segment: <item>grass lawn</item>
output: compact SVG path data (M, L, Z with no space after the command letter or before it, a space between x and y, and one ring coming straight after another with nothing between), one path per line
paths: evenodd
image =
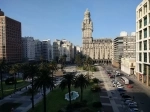
M11 109L14 108L14 109L21 105L20 103L16 103L6 102L8 103L4 103L4 104L0 106L0 112L11 112Z
M6 85L4 81L3 84L4 96L7 96L13 93L14 91L14 84L10 85ZM17 88L17 89L22 88L30 84L28 83L30 82L27 82L21 79L18 79L17 82L17 86L16 84ZM0 98L1 96L1 90L0 92Z
M68 106L66 105L70 103L66 100L65 99L65 94L69 92L67 90L66 88L63 92L60 88L57 88L55 89L47 95L47 112L58 112L58 110L66 106ZM96 109L92 107L92 103L96 101L100 101L99 92L95 93L94 93L89 89L91 89L91 85L89 86L85 89L84 88L83 99L88 101L87 103L89 108L95 112L99 110L100 109ZM29 112L42 112L43 110L43 103L42 101L38 103L35 108L34 111L32 110L27 111ZM72 90L74 90L80 93L80 89L76 89L72 88ZM77 99L77 100L71 102L73 102L80 101L80 97L78 98Z

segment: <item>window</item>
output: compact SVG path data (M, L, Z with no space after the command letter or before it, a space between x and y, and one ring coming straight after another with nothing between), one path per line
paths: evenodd
M139 23L139 30L142 26L142 20L140 20Z
M144 38L147 38L147 29L148 28L144 29Z
M147 53L144 53L144 62L147 62Z
M142 48L142 42L140 42L139 45L139 49L141 52Z
M143 54L139 53L139 61L142 61L142 55Z
M140 31L139 34L139 40L142 39L142 31Z
M144 17L144 26L148 25L147 24L147 17L148 16Z
M144 69L143 72L145 76L147 73L147 67L145 63L144 65Z
M150 49L150 38L149 40L149 51Z
M148 13L147 12L147 2L144 6L144 14Z
M145 40L144 43L144 50L147 50L147 40Z
M143 65L139 64L139 72L142 72L142 66Z
M149 54L149 64L150 62L150 52Z

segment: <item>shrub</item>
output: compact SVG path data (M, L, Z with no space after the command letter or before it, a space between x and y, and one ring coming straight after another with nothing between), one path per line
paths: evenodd
M87 107L83 107L85 108L81 108L80 111L81 112L92 112L92 110L91 110Z
M93 102L93 104L92 104L94 108L101 108L102 106L101 102Z
M98 78L94 78L92 79L94 83L98 83L99 81L99 79Z
M75 109L78 108L85 107L87 102L82 102L84 101L80 102L75 102L73 105L72 103L72 107Z
M91 87L91 91L96 92L100 91L100 89L99 85L94 85Z
M15 78L14 77L10 77L6 79L5 82L6 85L10 85L15 83Z

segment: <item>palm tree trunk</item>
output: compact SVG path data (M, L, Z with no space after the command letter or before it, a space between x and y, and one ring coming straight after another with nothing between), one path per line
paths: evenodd
M54 84L53 79L53 70L52 73L52 84ZM52 89L53 91L53 86L51 87Z
M81 96L80 101L82 101L83 97L83 90L82 86L80 87L81 91Z
M16 81L17 83L16 78L16 72L14 75L14 82L15 80L14 85L14 94L16 91Z
M31 92L32 96L32 109L34 109L34 90L33 90L34 78L33 73L31 78L32 78L31 86L32 84L32 94Z
M46 88L44 84L43 87L43 96L44 108L44 112L46 112Z
M1 97L2 99L4 95L3 90L3 84L2 75L2 71L0 75L1 83Z
M71 105L71 89L69 84L68 85L69 98L69 102Z

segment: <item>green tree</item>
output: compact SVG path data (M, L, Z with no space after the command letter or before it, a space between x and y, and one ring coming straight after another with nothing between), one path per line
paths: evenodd
M41 88L43 89L43 99L44 111L42 112L46 112L46 89L49 88L53 88L54 86L54 84L50 81L52 80L50 76L50 72L51 74L50 69L50 68L48 63L44 63L42 62L39 66L39 73L38 77L35 81L35 82L34 86L37 91L40 87Z
M38 75L39 71L38 69L38 65L31 63L25 63L25 65L24 63L22 67L24 76L23 75L24 79L29 78L31 78L31 84L32 88L31 90L32 98L31 96L32 105L32 109L34 109L34 81L35 79L34 78Z
M62 77L64 78L61 82L59 86L63 91L66 87L68 88L69 98L69 102L71 105L71 85L73 84L74 76L72 72L68 73Z
M54 71L58 70L57 69L57 63L55 61L51 61L49 65L51 74L52 76L52 83L54 83L54 75L53 77ZM53 86L51 89L53 90Z
M0 60L0 73L1 87L1 97L2 99L4 95L3 88L3 74L5 71L7 67L7 65L5 59L6 58L4 58Z
M16 86L17 84L16 75L19 70L20 69L19 64L13 64L10 69L10 74L14 75L14 92L16 92Z
M83 97L83 92L84 88L85 88L89 85L89 81L88 81L86 76L82 74L78 75L75 79L75 88L78 88L79 86L81 93L80 101L82 101Z
M92 64L93 64L93 60L89 57L87 57L84 63L88 71L88 81L90 76L89 75L89 73L90 69Z

